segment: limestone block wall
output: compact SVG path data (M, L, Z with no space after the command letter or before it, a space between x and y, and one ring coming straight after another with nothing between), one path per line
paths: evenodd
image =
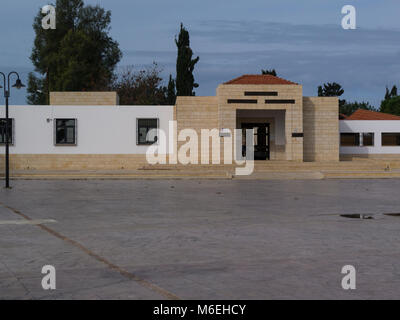
M184 129L191 129L195 130L199 138L198 142L198 163L202 162L200 157L202 149L210 155L212 154L212 147L211 138L209 141L209 146L207 150L205 150L201 143L201 129L208 129L210 130L219 128L218 119L218 97L177 97L176 106L174 112L174 118L177 122L177 128L178 134ZM177 141L178 151L180 147L186 143L185 141ZM219 152L221 153L222 147L222 142L220 138L220 148ZM210 164L211 162L211 156L210 159Z
M334 97L303 97L303 113L304 135L304 161L339 161L339 131L338 108L338 98Z
M292 133L303 133L303 98L301 85L240 85L224 84L219 86L217 90L218 102L219 107L218 112L219 122L220 128L228 128L232 130L236 127L236 109L274 110L285 110L285 134L286 138L285 151L285 160L303 161L303 138L299 137L292 137ZM279 93L275 97L262 96L245 96L245 91L262 92L267 92L271 91ZM257 103L242 103L238 104L232 103L228 103L228 99L257 99ZM265 99L272 100L295 100L295 104L288 104L276 103L266 104Z
M118 96L116 92L50 92L50 105L90 105L94 106L101 105L119 105L119 100Z
M50 171L54 170L59 171L100 170L134 170L142 167L147 164L146 155L142 154L10 154L10 170L41 170ZM4 155L0 155L0 170L4 170Z
M341 152L340 156L340 160L343 161L350 161L362 159L382 160L386 160L389 161L391 160L396 161L400 161L400 154L342 154Z

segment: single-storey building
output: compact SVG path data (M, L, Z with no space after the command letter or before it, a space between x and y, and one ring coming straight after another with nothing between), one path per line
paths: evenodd
M341 136L340 143L340 151L341 159L362 158L385 159L400 159L400 116L393 115L379 112L359 109L351 115L340 121L340 132Z
M352 156L360 154L400 154L400 145L392 145L399 142L397 136L400 131L400 119L374 120L357 120L349 118L338 121L338 97L304 97L301 85L272 75L244 75L218 86L216 96L204 97L178 97L175 106L119 106L116 92L51 92L49 106L11 106L9 127L11 163L11 169L62 170L97 169L135 169L147 163L146 153L151 145L159 144L159 152L165 153L167 157L173 158L177 151L187 143L187 135L181 134L186 128L200 137L206 130L210 135L211 144L208 138L197 142L195 156L196 163L203 163L204 152L208 152L210 157L216 155L223 164L229 154L235 159L249 157L245 129L253 129L254 159L260 161L339 161L340 154ZM0 109L0 152L4 153L5 132L4 108ZM227 149L227 141L236 137L236 130L244 135L233 141L234 149Z

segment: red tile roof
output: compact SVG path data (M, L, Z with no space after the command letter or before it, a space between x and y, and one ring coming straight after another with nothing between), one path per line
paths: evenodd
M379 112L372 111L361 109L359 109L345 119L343 120L400 120L400 116Z
M270 75L244 75L224 83L227 84L234 84L245 85L247 84L252 85L298 85L298 84L278 77Z

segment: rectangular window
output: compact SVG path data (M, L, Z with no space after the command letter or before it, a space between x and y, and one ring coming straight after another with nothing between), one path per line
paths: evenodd
M1 118L0 121L0 144L3 145L5 144L6 140L6 120L5 118ZM9 117L8 122L8 140L9 144L13 144L13 125L14 119L10 119Z
M360 137L359 133L341 133L340 136L340 140L341 146L360 146Z
M158 139L158 119L137 119L137 144L140 145L147 145L154 144ZM157 129L152 131L151 132L152 129Z
M76 138L77 120L75 119L55 119L55 145L76 145Z
M363 137L363 146L374 146L374 133L362 133Z
M382 146L400 146L400 133L382 133Z

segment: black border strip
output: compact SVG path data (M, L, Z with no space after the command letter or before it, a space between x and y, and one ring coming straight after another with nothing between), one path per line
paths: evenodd
M295 100L293 99L278 99L276 100L265 100L265 103L268 104L295 104Z
M278 92L272 91L259 91L261 92L255 91L247 91L243 94L246 96L278 96Z
M257 104L258 101L255 99L228 99L227 102L229 104Z

